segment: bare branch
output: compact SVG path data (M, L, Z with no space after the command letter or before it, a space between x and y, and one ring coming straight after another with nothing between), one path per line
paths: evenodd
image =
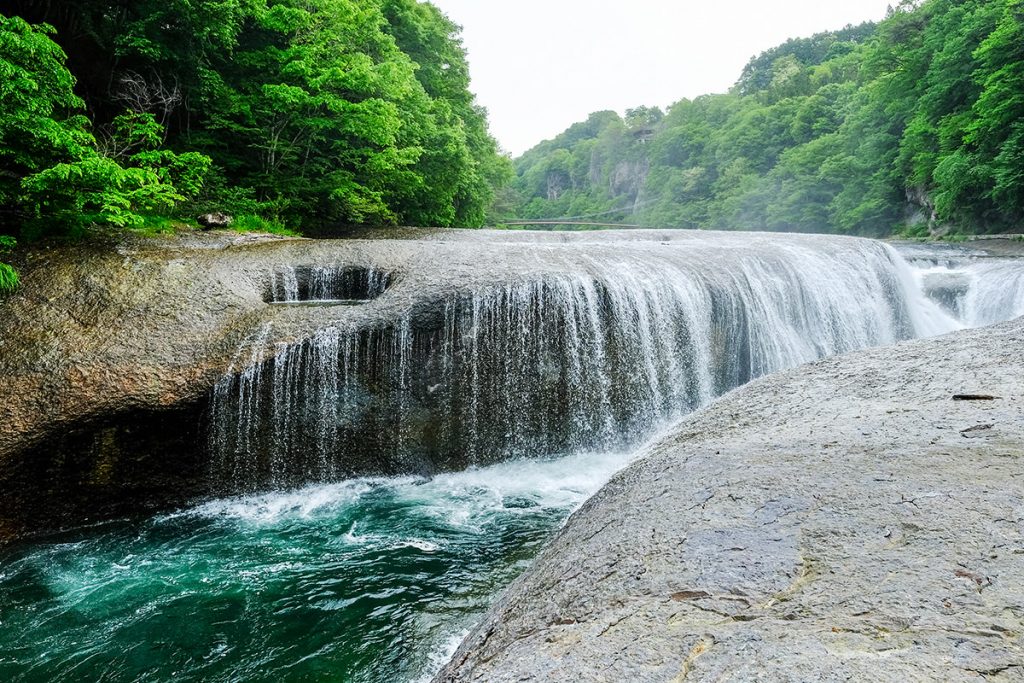
M113 95L114 99L123 103L135 112L152 114L165 129L174 111L183 101L183 93L177 78L170 84L165 83L161 75L155 71L147 78L137 72L127 71L120 75L118 89Z

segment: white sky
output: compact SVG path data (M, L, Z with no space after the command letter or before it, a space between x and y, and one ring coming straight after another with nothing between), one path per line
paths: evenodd
M490 111L491 130L505 150L516 155L557 134L594 111L610 109L620 111L639 105L666 107L677 100L727 90L737 79L749 58L788 39L884 17L888 4L898 4L895 0L431 0L462 28L477 100Z

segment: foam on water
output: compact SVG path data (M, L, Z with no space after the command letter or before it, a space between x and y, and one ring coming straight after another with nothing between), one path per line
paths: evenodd
M0 624L4 632L0 679L7 681L118 680L268 680L323 676L353 681L429 680L497 589L519 573L549 533L629 460L626 454L577 454L568 457L520 461L435 477L368 478L289 491L223 499L152 519L142 525L115 523L78 533L75 541L42 543L8 553L0 562Z

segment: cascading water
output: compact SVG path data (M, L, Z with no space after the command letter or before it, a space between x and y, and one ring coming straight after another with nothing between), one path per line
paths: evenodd
M529 456L627 448L649 436L653 430L755 377L832 354L956 329L958 323L921 294L906 264L890 247L868 241L838 240L824 244L780 241L769 248L716 250L709 242L697 250L691 242L627 242L616 245L532 245L546 268L537 277L515 278L452 291L426 311L409 310L390 324L368 328L327 327L298 344L282 344L265 363L250 362L265 346L266 331L260 331L239 354L250 363L242 373L229 373L214 392L212 442L221 478L241 490L288 486L366 473L435 472ZM355 272L334 267L296 271L281 267L274 275L274 290L288 300L335 297L330 273Z
M964 303L964 318L969 326L978 327L993 324L1006 319L1024 315L1024 272L1018 264L1002 262L980 264L969 271L972 278Z
M914 270L922 289L948 312L969 327L980 327L1024 315L1024 272L1018 260L1008 259L986 258L973 251L917 247L906 249L906 254Z
M286 303L315 302L324 303L345 301L352 302L373 300L383 294L390 285L390 276L385 272L375 268L347 267L315 265L302 268L283 267L272 272L268 303Z

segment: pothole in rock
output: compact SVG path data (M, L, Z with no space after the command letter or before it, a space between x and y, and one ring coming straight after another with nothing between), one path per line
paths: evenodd
M311 266L281 267L274 270L263 299L269 304L283 306L352 306L365 304L381 296L392 285L393 277L390 272L370 267L329 265L331 266Z

